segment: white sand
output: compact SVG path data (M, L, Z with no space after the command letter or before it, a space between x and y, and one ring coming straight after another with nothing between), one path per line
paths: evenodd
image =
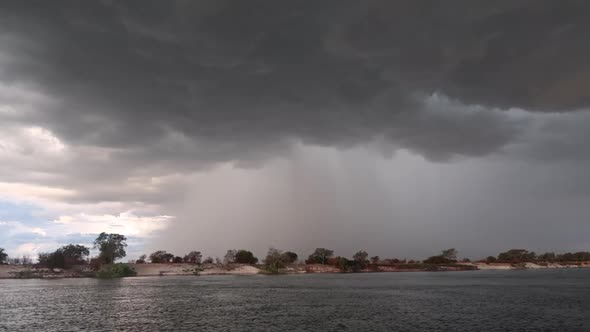
M233 265L226 268L216 265L205 265L200 267L195 265L181 263L183 264L129 264L137 272L137 276L156 276L179 275L240 275L248 275L257 274L261 271L254 266L244 265Z
M491 264L483 263L474 263L474 264L478 269L483 270L509 270L516 269L510 265L511 264L497 263L489 263Z

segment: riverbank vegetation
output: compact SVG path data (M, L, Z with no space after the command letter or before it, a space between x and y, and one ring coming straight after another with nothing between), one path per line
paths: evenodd
M350 257L335 255L334 250L321 247L310 253L305 260L300 260L298 253L270 248L261 262L251 251L244 249L229 249L222 259L209 257L203 258L203 254L197 250L193 250L183 255L176 255L163 250L157 250L149 255L145 254L127 264L115 262L126 257L127 238L123 235L102 233L93 241L93 248L99 252L95 257L90 257L90 247L78 244L65 245L52 252L43 252L38 254L36 264L30 257L10 258L4 249L0 248L0 264L26 267L13 275L23 278L31 277L50 276L67 271L69 276L88 276L102 278L117 278L135 276L139 264L189 264L185 270L197 274L207 268L210 272L213 268L229 271L243 265L255 267L257 271L268 274L318 272L340 272L349 273L360 272L469 270L478 269L483 263L487 267L499 266L516 268L534 264L538 266L582 266L590 262L590 252L570 252L558 254L551 252L540 254L524 249L513 249L475 261L465 258L458 260L458 251L454 248L442 250L438 255L434 255L422 260L413 260L372 256L364 250L360 250Z
M136 273L129 265L121 263L114 264L106 265L99 269L96 273L96 277L99 278L104 279L121 278L135 276Z

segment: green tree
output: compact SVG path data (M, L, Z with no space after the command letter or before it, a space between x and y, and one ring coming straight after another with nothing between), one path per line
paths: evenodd
M125 248L127 247L126 238L124 235L116 234L108 234L104 232L98 236L94 242L94 248L100 250L99 258L103 263L110 264L114 263L116 259L122 258L126 256Z
M512 249L505 252L500 253L498 256L498 262L509 263L532 262L536 260L536 256L535 252L530 252L524 249Z
M184 260L185 263L197 264L201 264L202 255L201 252L197 251L191 251L189 254L185 255L183 260Z
M78 265L82 265L86 263L86 259L89 255L90 251L89 248L82 245L77 245L72 244L61 247L60 249L64 257L64 266Z
M327 263L328 259L332 257L334 252L335 251L324 248L316 248L314 252L309 256L307 261L310 263L322 264L324 265Z
M442 250L440 255L434 256L432 256L423 261L423 263L428 264L449 264L454 263L457 261L457 257L458 251L454 248L449 248L451 249Z
M352 267L355 272L362 269L366 268L368 263L368 259L369 255L366 251L360 250L362 251L359 251L353 255Z
M449 264L453 262L455 262L442 255L438 255L436 256L432 256L423 261L424 264Z
M590 252L580 252L572 253L568 252L568 253L561 254L556 257L556 260L564 262L585 261L590 261Z
M173 263L183 263L183 257L177 256L173 258Z
M284 255L283 251L270 247L264 260L264 265L265 263L266 270L272 273L279 273L280 269L285 267L287 263L288 256Z
M339 269L343 272L347 272L352 270L355 266L354 262L351 261L344 257L339 256L335 258L335 267Z
M497 262L497 258L493 256L488 256L485 261L489 264L489 263L493 263Z
M373 265L379 264L380 260L380 257L378 256L374 256L370 258L371 264L375 264Z
M254 255L253 253L247 250L245 250L241 249L236 252L235 257L235 262L241 264L255 264L259 261L258 260Z
M557 258L555 253L553 252L548 252L538 256L537 259L541 261L550 262L554 262Z
M146 263L147 255L143 254L136 260L136 264L144 264Z
M291 264L296 262L298 258L298 256L296 253L289 251L287 251L283 253L284 259L286 263Z
M367 252L362 250L360 251L359 251L353 255L353 260L357 261L355 262L363 263L363 264L367 262L369 256Z
M7 264L8 256L6 253L4 248L0 248L0 264Z
M39 265L49 268L65 268L65 258L62 251L58 249L54 252L39 253L38 258Z
M49 268L66 268L70 267L74 265L83 265L87 263L86 259L89 254L89 248L81 245L70 244L62 247L53 252L45 253L40 253L38 256L38 260L40 265L45 266Z
M149 255L151 263L168 263L172 262L175 257L174 256L174 255L163 250L159 250Z

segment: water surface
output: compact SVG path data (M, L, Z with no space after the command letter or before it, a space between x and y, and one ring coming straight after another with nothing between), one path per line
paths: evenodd
M345 274L318 274L275 276L219 276L132 278L117 280L75 279L53 280L0 280L0 331L343 331L590 331L590 269L575 270L529 271L483 271L461 272Z

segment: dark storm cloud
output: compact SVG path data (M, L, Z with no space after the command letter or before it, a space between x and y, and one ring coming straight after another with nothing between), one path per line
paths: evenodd
M53 100L23 121L48 127L69 143L122 148L119 159L154 161L179 159L194 164L210 161L243 161L263 159L284 148L290 139L321 145L348 146L380 138L439 161L457 155L480 156L496 151L519 136L525 121L498 110L516 107L534 111L572 111L589 105L590 68L585 60L590 57L588 12L590 4L584 1L456 1L452 2L422 1L405 2L393 1L216 1L5 1L1 6L0 78L4 84L20 84L49 96Z

